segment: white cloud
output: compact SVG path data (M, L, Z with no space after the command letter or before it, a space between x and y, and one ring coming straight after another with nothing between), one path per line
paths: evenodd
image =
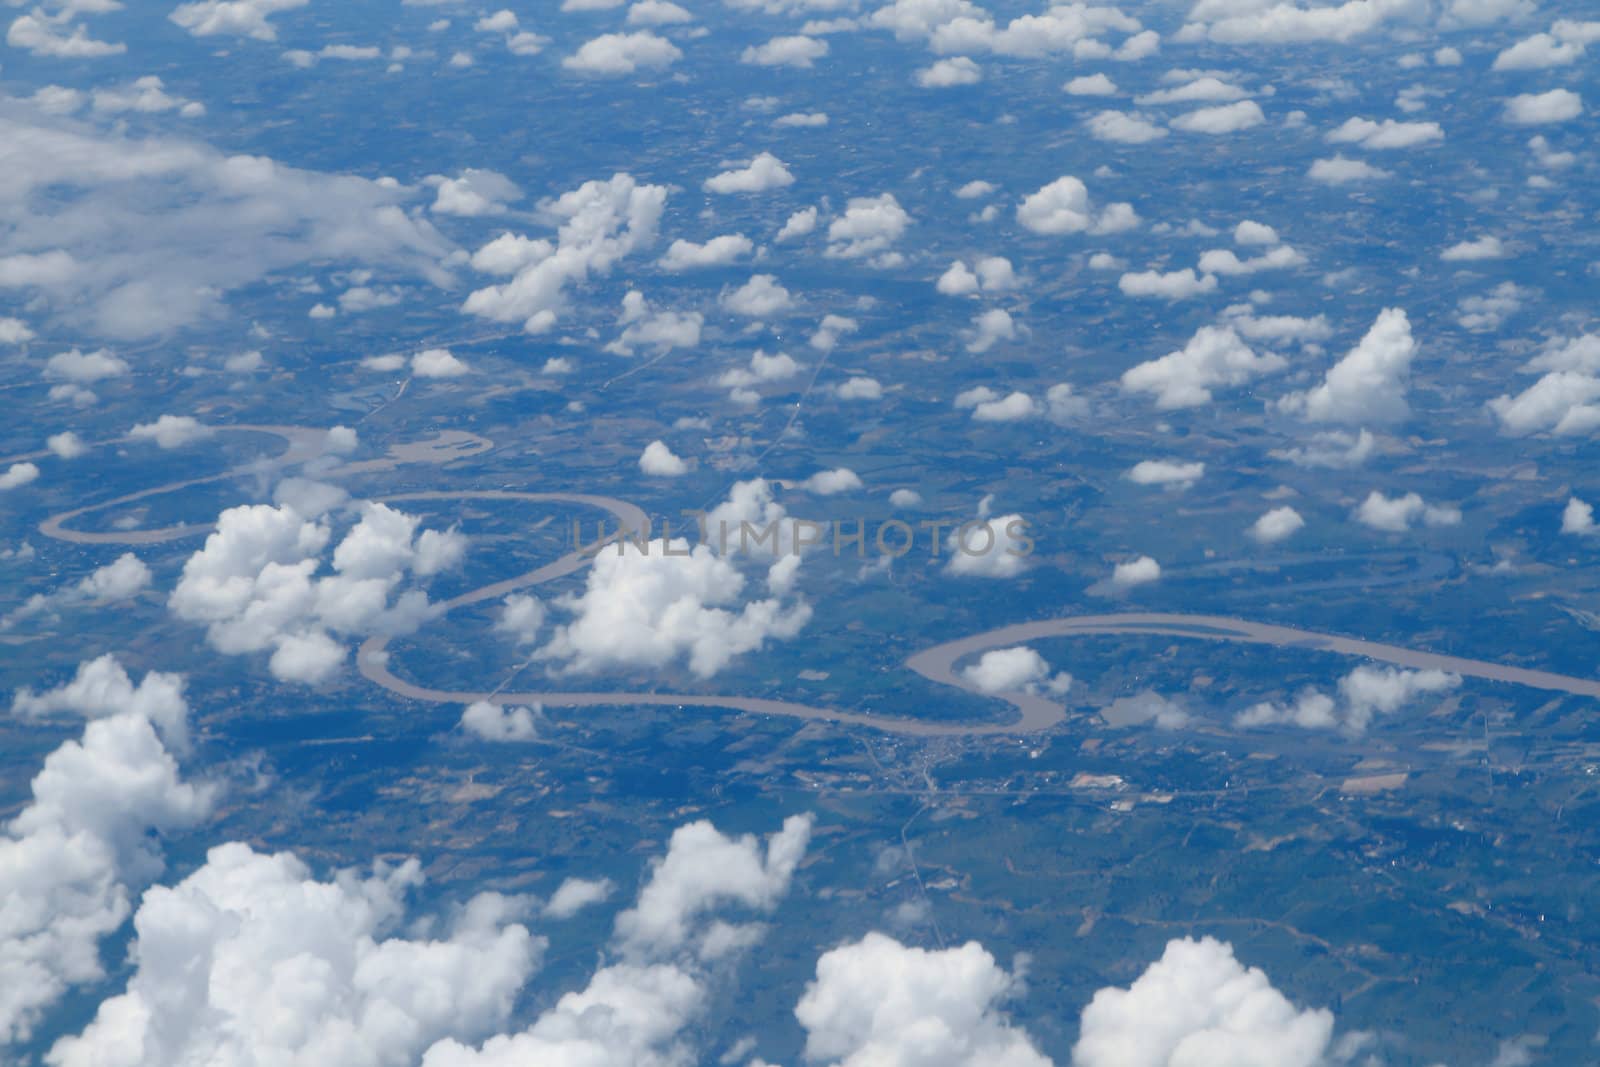
M1259 256L1243 260L1231 249L1214 249L1203 252L1197 267L1202 273L1229 276L1248 275L1268 270L1286 269L1306 264L1306 258L1290 245L1280 245Z
M1249 535L1260 544L1275 544L1288 538L1304 527L1305 523L1303 517L1293 508L1286 505L1270 510L1259 517L1249 530Z
M491 170L466 169L456 178L435 176L431 179L437 186L436 198L431 208L434 213L466 217L479 217L504 213L507 203L522 198L521 190L507 177Z
M810 493L821 496L828 496L860 490L863 486L862 480L855 472L847 468L839 468L830 470L820 471L804 481L801 486Z
M620 355L632 355L636 347L645 346L661 354L676 348L691 348L699 343L704 317L698 312L654 311L641 292L634 290L625 294L618 324L624 327L619 337L605 347L607 352Z
M1309 444L1271 452L1272 456L1306 468L1342 469L1360 466L1370 456L1376 445L1376 437L1364 427L1356 434L1339 431L1320 432L1312 436Z
M980 504L977 516L952 530L945 544L951 556L946 569L951 575L999 579L1015 577L1024 570L1034 543L1028 533L1028 523L1019 513L994 517L989 514L990 499L986 496Z
M1124 391L1154 394L1158 408L1169 409L1200 406L1211 402L1215 388L1243 386L1261 376L1281 370L1287 364L1283 358L1271 353L1257 353L1244 343L1231 327L1208 326L1200 329L1183 349L1133 367L1122 375L1120 383Z
M1104 110L1084 120L1092 137L1107 142L1125 144L1143 144L1166 137L1168 131L1139 114L1110 110Z
M653 243L669 191L663 186L643 185L621 172L607 181L592 181L541 206L541 212L559 226L557 242L530 239L507 233L479 249L472 258L473 267L487 273L513 276L509 282L475 290L463 305L464 312L502 322L522 322L525 332L540 333L554 326L568 287L608 273L621 259Z
M892 194L885 193L875 197L850 198L845 214L833 220L829 226L827 255L836 258L862 258L885 253L904 233L913 220Z
M883 934L871 933L859 941L831 949L818 960L815 979L809 984L794 1013L806 1032L805 1056L808 1061L842 1067L887 1067L891 1065L938 1067L1050 1067L1050 1062L1004 1014L1002 1004L1022 991L1022 979L1006 971L976 941L942 951L908 947Z
M1559 123L1579 117L1584 111L1582 99L1578 93L1565 89L1555 89L1539 94L1522 94L1506 100L1504 116L1507 122L1517 125L1533 125Z
M696 243L681 239L674 241L658 264L665 270L678 271L725 266L753 253L754 246L750 239L742 235L733 234L714 237L703 243Z
M1247 91L1215 75L1203 75L1186 79L1183 84L1136 97L1136 103L1142 106L1151 106L1177 103L1228 102L1240 100L1249 95Z
M829 123L829 115L824 112L795 112L781 116L773 121L774 126L780 128L812 129L826 127Z
M1464 328L1476 332L1484 332L1498 330L1505 319L1519 311L1529 291L1509 281L1502 283L1487 293L1463 297L1458 302L1457 322Z
M665 443L659 440L654 440L645 448L638 462L640 470L646 475L658 477L677 477L687 473L688 466L685 461L673 453Z
M22 320L12 317L0 317L0 344L18 345L23 344L33 339L36 334Z
M789 308L792 303L791 294L771 274L757 274L738 289L724 293L721 299L722 306L731 313L752 318L767 318Z
M414 376L425 379L445 379L459 377L470 372L470 367L447 349L441 348L422 350L412 357L411 368Z
M1330 159L1317 159L1308 170L1308 177L1315 181L1333 185L1349 184L1362 181L1380 180L1392 176L1389 172L1361 160L1350 159L1341 155L1337 155Z
M740 63L770 67L781 66L810 70L816 60L825 57L830 50L826 41L802 35L777 36L760 45L747 47L741 52Z
M1252 220L1243 220L1236 227L1234 233L1234 241L1241 245L1254 245L1272 246L1280 244L1278 234L1272 227Z
M1002 309L992 308L978 314L974 321L974 333L967 346L968 353L979 354L985 352L1001 341L1013 340L1016 336L1016 327L1009 313Z
M1161 568L1158 562L1149 556L1141 556L1132 560L1119 563L1115 565L1111 579L1113 585L1120 588L1127 588L1152 582L1160 578Z
M1351 423L1401 421L1409 415L1406 392L1410 363L1417 347L1404 309L1384 309L1361 342L1330 370L1321 384L1305 393L1290 394L1279 401L1282 410L1304 414L1309 421Z
M1129 469L1126 476L1129 480L1140 485L1154 485L1180 490L1188 489L1205 474L1206 465L1202 462L1185 462L1174 460L1144 460Z
M746 193L757 193L790 186L794 181L794 177L783 162L770 153L762 152L756 156L745 166L722 172L704 182L703 187L706 191L721 194Z
M19 461L13 463L0 474L0 492L12 490L35 481L39 477L40 471L36 464L25 461Z
M1403 149L1444 140L1444 130L1435 122L1406 122L1387 119L1380 121L1357 117L1352 117L1326 135L1325 139L1330 143L1343 144L1355 144L1370 150Z
M595 75L627 75L643 70L657 70L665 68L681 58L682 52L671 42L648 31L605 34L584 43L575 54L562 59L562 66L568 70Z
M747 580L729 560L718 556L707 546L655 539L642 549L628 541L600 550L588 572L583 592L554 600L555 606L571 615L538 654L562 671L584 673L639 666L661 668L683 658L696 676L709 679L739 655L761 649L768 641L794 638L810 618L810 607L803 602L786 605L776 597L738 604ZM738 544L738 522L733 522L729 545Z
M1131 297L1155 297L1172 301L1191 298L1198 295L1214 291L1217 287L1216 276L1209 274L1197 275L1193 267L1164 273L1158 271L1132 272L1124 273L1119 279L1119 289L1125 295Z
M90 449L74 431L64 431L48 436L46 443L48 450L61 459L71 460L82 456Z
M1268 0L1199 0L1190 11L1190 22L1179 39L1208 38L1214 42L1239 45L1260 44L1292 44L1318 42L1347 42L1377 31L1390 22L1426 14L1430 6L1417 0L1355 0L1307 7L1285 0L1275 3Z
M1104 73L1074 77L1064 84L1063 90L1070 95L1079 96L1106 96L1115 95L1118 91L1116 84Z
M110 656L82 666L72 684L43 694L19 692L14 707L22 714L78 713L89 718L81 740L67 741L50 754L32 783L31 798L0 835L0 944L0 1046L30 1039L44 1012L69 990L103 979L98 942L120 928L130 912L130 899L137 886L160 872L161 859L151 846L154 833L193 827L210 811L211 791L181 782L176 764L151 722L153 716L181 737L187 712L178 677L151 674L135 690L118 662Z
M1403 532L1419 521L1430 527L1452 526L1460 524L1461 514L1458 508L1427 504L1417 492L1411 492L1391 498L1374 489L1356 510L1354 517L1361 523L1373 529L1388 532Z
M614 889L614 884L607 879L596 880L570 877L564 880L542 909L542 914L547 918L560 920L569 918L585 908L604 902L609 899Z
M1236 132L1263 124L1266 118L1259 105L1254 100L1243 100L1234 103L1196 109L1170 120L1172 127L1187 132L1220 135Z
M693 21L693 15L685 8L668 0L639 0L630 6L626 19L627 25L654 26L679 24Z
M212 429L202 424L192 416L179 416L163 413L155 422L134 425L127 436L132 440L139 441L152 440L162 449L175 449L210 436Z
M400 591L408 576L425 578L457 565L465 551L465 540L458 532L418 531L419 519L370 501L361 505L361 518L345 535L332 554L332 574L319 576L322 553L333 535L329 525L303 516L291 506L245 505L224 511L204 546L188 559L168 605L179 618L207 626L207 641L220 653L231 655L270 651L269 670L280 680L317 683L327 680L343 664L347 651L334 635L396 634L410 632L434 610L420 587Z
M1502 242L1497 236L1489 235L1478 239L1459 242L1441 253L1440 259L1447 262L1472 262L1502 258L1506 255Z
M91 38L84 24L69 22L75 11L70 7L53 15L40 8L16 18L7 30L6 43L12 47L22 49L36 56L76 59L98 58L126 53L126 46L121 43L110 43Z
M791 214L774 238L777 241L782 242L809 235L817 228L819 214L817 207L807 207Z
M1560 533L1586 536L1596 532L1597 528L1594 517L1594 509L1592 505L1574 496L1569 499L1563 511L1560 528Z
M1275 989L1262 971L1239 964L1230 945L1208 938L1198 940L1170 940L1160 960L1151 964L1128 988L1109 987L1098 990L1082 1014L1078 1039L1072 1051L1074 1067L1322 1067L1326 1059L1335 1022L1327 1010L1299 1010Z
M499 742L517 742L535 740L538 736L534 710L524 706L507 706L487 701L479 701L468 705L464 710L460 722L462 729L484 740Z
M1354 736L1364 734L1376 716L1394 714L1421 695L1441 692L1456 688L1461 682L1460 676L1436 670L1411 670L1362 666L1356 668L1338 682L1338 700L1312 688L1302 691L1292 704L1285 705L1267 701L1250 706L1235 716L1234 722L1240 729L1274 725L1290 725L1305 729L1338 729Z
M180 4L169 16L172 21L196 37L219 35L244 36L265 41L276 40L276 29L269 20L274 14L306 6L309 0L202 0L198 2Z
M1130 204L1115 202L1096 212L1091 202L1087 188L1081 180L1072 176L1065 176L1046 185L1023 199L1017 209L1017 220L1026 229L1036 234L1057 235L1085 232L1100 234L1119 232L1137 226L1138 219Z
M44 374L47 379L73 382L79 384L91 384L98 381L127 374L130 370L128 363L105 349L85 353L77 348L51 356L45 363Z
M881 399L883 392L882 384L875 379L864 376L854 376L839 385L835 391L840 399L850 401L872 401Z
M1034 650L1024 645L1011 648L990 650L982 654L976 662L965 667L961 673L962 678L982 692L990 694L1021 691L1035 692L1043 685L1047 685L1050 692L1057 694L1065 693L1072 683L1071 675L1061 674L1051 677L1049 664Z
M975 84L982 79L982 71L980 66L970 58L963 56L939 60L930 66L919 70L916 75L916 81L919 86L926 89L947 88Z

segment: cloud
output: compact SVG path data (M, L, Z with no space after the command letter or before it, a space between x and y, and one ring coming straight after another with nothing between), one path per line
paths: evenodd
M830 50L826 41L802 35L776 36L761 45L744 48L740 56L740 63L769 67L783 66L809 70L816 60L826 56Z
M1458 302L1457 322L1464 328L1476 332L1494 331L1500 328L1506 318L1518 312L1530 291L1508 281L1500 284L1486 294L1462 297Z
M1542 69L1573 64L1586 53L1587 46L1600 40L1600 22L1591 21L1557 20L1548 33L1538 33L1499 52L1491 68L1496 71Z
M994 517L989 514L990 498L986 497L980 503L977 516L952 530L945 543L950 555L946 571L955 576L1000 579L1015 577L1025 569L1034 544L1028 533L1028 522L1018 513Z
M1258 354L1242 341L1231 327L1206 326L1200 329L1183 349L1133 367L1122 375L1120 382L1123 391L1148 393L1155 396L1157 406L1163 410L1201 406L1211 402L1215 388L1243 386L1261 376L1281 370L1287 364L1283 358L1271 353Z
M1124 203L1113 203L1098 211L1093 208L1086 185L1077 177L1065 176L1046 185L1023 199L1017 209L1017 220L1026 229L1036 234L1057 235L1085 232L1100 234L1116 233L1137 226L1139 220L1131 205Z
M809 235L816 230L819 212L815 206L793 212L773 239L782 242Z
M12 490L28 484L36 480L40 474L38 466L30 462L19 461L13 463L0 474L0 492Z
M793 185L794 177L785 164L771 153L763 152L756 156L744 167L726 170L705 181L702 186L706 191L719 194L758 193Z
M1119 279L1118 287L1123 294L1130 297L1155 297L1172 301L1186 299L1214 291L1217 287L1216 277L1211 274L1197 275L1193 267L1164 273L1158 271L1132 272L1124 273Z
M1600 335L1588 334L1571 340L1554 342L1525 366L1524 370L1545 372L1539 380L1516 396L1502 395L1486 405L1499 422L1502 432L1512 435L1552 432L1558 435L1588 434L1600 427L1600 406L1593 403L1600 395Z
M830 496L861 489L864 483L854 471L845 468L820 471L804 481L801 486L813 495Z
M691 348L699 343L704 319L700 312L653 311L641 292L631 291L624 296L623 309L617 322L624 327L619 337L606 346L606 352L621 355L632 355L636 347L649 347L659 355L676 348Z
M505 213L506 203L522 198L521 190L508 178L492 170L466 169L456 179L436 176L429 180L437 185L436 198L431 208L434 213L466 217L480 217Z
M948 88L976 84L982 79L982 68L971 59L965 56L939 60L928 67L917 71L916 82L919 87L927 89Z
M1180 490L1188 489L1205 474L1206 465L1202 462L1184 462L1173 460L1145 460L1137 464L1127 472L1127 478L1136 484L1158 486Z
M673 242L659 263L662 269L674 272L730 265L742 257L751 255L755 249L753 243L746 236L734 234L715 237L701 244L680 239Z
M631 175L620 173L605 181L588 181L578 188L540 206L541 215L559 228L556 243L505 233L480 249L472 256L473 267L486 273L511 276L511 281L475 290L462 306L464 312L502 322L522 322L525 332L542 333L555 324L568 287L609 273L624 257L653 244L668 194L665 186L641 185Z
M1232 249L1214 249L1203 252L1197 268L1203 273L1230 276L1243 276L1271 270L1292 268L1306 263L1306 257L1291 246L1281 245L1259 256L1242 260Z
M1213 74L1187 78L1183 84L1137 97L1135 102L1141 106L1149 106L1179 103L1214 102L1229 102L1239 100L1249 95L1247 91Z
M834 258L861 258L883 254L905 233L913 220L892 194L885 193L875 197L850 198L845 214L833 220L829 226L827 255Z
M1489 235L1478 239L1460 242L1442 251L1440 258L1446 262L1474 262L1502 258L1506 255L1502 242L1497 236Z
M775 275L759 274L751 277L743 286L729 292L725 292L721 298L722 306L731 313L751 318L767 318L787 309L793 304L789 291L776 281Z
M1281 399L1278 405L1285 411L1302 414L1311 421L1349 423L1402 421L1410 415L1406 395L1410 364L1417 348L1405 310L1392 308L1383 310L1360 343L1330 370L1322 383L1305 393L1293 393Z
M1178 37L1185 39L1206 38L1217 43L1241 45L1328 42L1344 43L1379 30L1390 22L1426 15L1432 6L1422 0L1346 0L1342 3L1306 7L1284 0L1275 4L1262 0L1250 0L1242 5L1232 0L1199 0L1189 14L1191 22Z
M1082 1014L1078 1039L1072 1051L1074 1067L1290 1067L1318 1067L1325 1062L1334 1025L1333 1014L1323 1009L1298 1009L1275 989L1262 971L1239 964L1230 945L1210 938L1196 939L1170 940L1160 960L1151 964L1128 988L1110 987L1098 990Z
M639 459L639 468L646 475L658 477L677 477L686 473L688 469L687 463L675 454L661 440L654 440L645 448Z
M219 35L243 36L265 41L276 40L276 30L269 20L274 14L306 6L309 0L202 0L198 2L180 4L169 16L170 20L196 37Z
M818 960L815 979L809 983L794 1012L806 1032L805 1056L808 1061L842 1067L925 1064L943 1067L1050 1067L1050 1062L1006 1016L1001 1006L1022 990L1021 978L1006 971L976 941L940 951L909 947L881 933L872 933L860 940L831 949Z
M44 375L47 379L73 382L79 384L89 384L109 378L122 376L129 372L129 364L106 349L85 353L77 349L52 355L45 363Z
M1555 89L1539 94L1522 94L1506 100L1504 115L1506 121L1515 125L1534 125L1560 123L1579 117L1584 111L1582 99L1578 93L1565 89Z
M423 579L457 565L465 551L465 539L455 531L418 530L419 520L381 504L362 503L359 521L347 531L331 555L332 574L320 575L322 553L333 537L327 523L303 515L289 504L240 506L223 511L205 545L188 559L168 604L179 619L205 625L208 643L226 656L270 651L269 669L277 679L314 684L328 680L343 664L348 650L335 636L410 633L433 609L421 588L402 589L408 577Z
M223 154L199 141L180 137L135 137L15 106L0 111L0 142L7 145L12 163L0 177L0 285L32 289L40 307L72 321L74 332L113 338L144 339L220 313L228 293L278 271L324 262L400 271L443 284L450 278L438 263L452 248L427 222L406 214L401 208L416 192L397 183L290 168L265 158Z
M1220 135L1236 132L1263 124L1266 120L1262 110L1254 100L1243 100L1234 103L1196 109L1170 120L1172 127L1187 132Z
M1355 434L1338 431L1320 432L1312 436L1308 445L1270 452L1272 456L1305 468L1337 469L1357 467L1364 463L1375 447L1376 439L1370 431L1364 428Z
M759 650L770 641L794 638L810 619L811 608L802 601L786 605L779 596L740 603L747 579L731 562L703 544L690 548L687 541L657 539L642 547L627 541L599 550L588 572L583 592L558 598L553 605L570 616L538 654L562 673L587 673L636 667L663 668L683 658L697 677L711 678L742 654ZM738 544L738 522L733 522L730 544Z
M668 0L638 0L630 6L626 20L628 25L654 26L679 24L693 21L693 15L683 7Z
M136 690L113 657L81 666L69 685L38 695L24 690L14 704L20 714L78 713L90 718L80 740L67 741L49 755L32 783L31 799L0 833L0 897L7 905L0 913L0 1046L30 1039L45 1012L69 990L104 978L98 944L126 921L134 889L160 872L162 861L151 845L155 833L193 827L211 810L211 791L184 783L150 716L155 716L180 739L186 730L181 678L149 674Z
M1104 73L1074 77L1064 84L1063 90L1070 95L1079 96L1108 96L1117 94L1117 85Z
M1391 173L1361 160L1349 159L1339 154L1330 159L1321 159L1314 161L1307 173L1312 180L1332 185L1341 185L1364 181L1380 180L1391 176Z
M1460 686L1460 676L1437 670L1411 670L1362 666L1353 670L1338 682L1338 699L1309 688L1301 692L1292 704L1284 705L1267 701L1248 707L1235 716L1234 725L1244 729L1275 725L1288 725L1306 729L1338 729L1353 736L1363 735L1377 716L1394 714L1422 695L1447 691Z
M1594 509L1592 505L1574 496L1569 499L1563 511L1560 528L1560 533L1584 536L1594 533L1597 529L1594 517Z
M989 350L998 342L1013 340L1016 336L1016 327L1009 313L1002 309L992 308L978 314L974 321L974 333L967 346L968 353L980 354Z
M982 653L977 662L964 668L961 673L962 678L982 692L990 694L1021 691L1034 692L1042 685L1047 685L1051 693L1064 693L1072 684L1071 676L1063 673L1051 678L1049 664L1034 650L1025 646L992 650Z
M528 707L509 707L486 701L479 701L468 705L464 710L460 722L461 729L484 740L499 742L519 742L537 739L538 733L535 721L535 710Z
M1393 498L1386 497L1379 491L1373 490L1354 513L1357 521L1373 529L1389 532L1404 532L1419 520L1431 527L1458 525L1462 516L1459 509L1447 506L1427 505L1419 494L1412 492Z
M1112 585L1119 588L1127 588L1152 582L1160 578L1161 568L1158 562L1149 556L1141 556L1135 559L1116 564L1111 579Z
M1326 135L1325 140L1337 144L1354 144L1370 150L1403 149L1444 140L1444 130L1435 122L1405 122L1388 119L1378 121L1353 116Z
M1091 135L1101 141L1124 144L1143 144L1166 137L1169 131L1137 114L1106 109L1084 120Z
M1249 530L1249 535L1259 543L1269 545L1283 541L1303 528L1305 524L1304 518L1293 508L1286 505L1270 510L1259 517Z
M447 349L441 348L423 350L412 357L411 366L413 376L424 379L445 379L459 377L470 372L470 367Z
M210 436L213 431L191 416L178 416L164 413L154 422L135 425L128 433L129 439L136 441L154 441L160 448L168 450L178 448Z
M17 17L11 24L5 40L9 46L22 49L36 56L70 59L88 59L122 54L127 51L123 43L110 43L91 38L84 24L69 23L73 12L70 8L52 15L36 7L32 12Z
M605 34L586 42L572 55L562 59L562 68L580 73L610 76L627 75L643 70L660 70L682 58L682 52L671 42L648 31Z
M240 842L211 848L203 866L177 884L147 891L136 917L136 967L122 992L106 1000L81 1034L58 1041L50 1056L56 1067L78 1067L111 1062L133 1067L180 1063L336 1062L387 1065L414 1064L427 1047L445 1038L476 1039L504 1026L520 989L536 965L544 944L513 919L522 902L489 892L475 897L434 937L400 934L406 895L423 881L417 861L376 865L369 875L345 870L319 882L303 862L290 853L263 854Z
M1181 729L1189 723L1191 717L1179 701L1164 697L1152 690L1145 690L1132 696L1118 698L1101 710L1102 717L1109 723L1120 728L1138 725L1150 724L1161 730Z

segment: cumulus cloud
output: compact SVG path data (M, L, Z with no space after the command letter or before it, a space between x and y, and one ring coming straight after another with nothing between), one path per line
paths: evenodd
M1271 353L1258 353L1245 344L1231 327L1208 326L1200 329L1183 349L1133 367L1121 376L1121 386L1124 391L1153 394L1160 409L1171 409L1200 406L1211 402L1215 388L1243 386L1261 376L1281 370L1287 364L1283 358Z
M430 208L434 213L467 217L480 217L504 213L507 203L522 198L521 190L508 178L492 170L468 169L455 178L434 176L429 180L437 189L435 201Z
M1235 716L1235 725L1244 728L1278 725L1288 725L1306 729L1338 729L1354 736L1364 734L1376 717L1396 713L1423 695L1443 692L1459 687L1461 680L1458 675L1437 670L1414 670L1360 666L1339 680L1336 699L1311 687L1303 691L1289 704L1262 702L1248 707Z
M1306 468L1340 469L1361 466L1372 453L1376 445L1376 437L1368 430L1364 428L1354 434L1343 431L1325 431L1313 435L1307 444L1270 452L1272 456Z
M913 220L892 194L885 193L875 197L851 198L843 215L833 220L829 225L827 256L850 259L883 255L903 235Z
M1093 137L1102 141L1121 144L1143 144L1166 137L1169 133L1166 129L1139 114L1112 110L1106 110L1084 119L1085 125Z
M1568 89L1554 89L1540 94L1522 94L1506 100L1504 115L1506 121L1515 125L1534 125L1551 124L1569 121L1583 114L1584 110L1581 95Z
M1214 135L1222 135L1252 128L1263 124L1267 120L1260 107L1254 100L1242 100L1234 103L1200 108L1186 113L1171 120L1171 126L1181 131Z
M542 909L542 913L545 917L559 920L569 918L585 908L604 902L610 897L614 889L613 883L606 879L587 879L572 877L564 880Z
M794 1013L806 1032L805 1056L809 1061L841 1067L924 1064L945 1067L1050 1067L1051 1062L1004 1013L1003 1004L1022 990L1022 980L998 965L994 957L975 941L941 951L909 947L881 933L871 933L861 940L834 948L818 959L815 979L809 983Z
M37 465L26 461L19 461L11 464L0 474L0 492L14 490L35 481L40 476L40 471Z
M806 236L815 231L818 223L819 213L817 207L809 207L792 213L773 239L780 242Z
M751 318L766 318L788 309L792 303L791 294L771 274L759 274L751 277L743 286L724 293L721 298L721 305L731 313Z
M606 346L606 352L619 355L632 355L637 347L646 347L661 355L675 348L692 348L700 342L704 318L700 312L680 312L653 309L642 293L635 290L625 295L618 323L623 329L618 337Z
M129 431L128 438L135 441L152 441L163 449L174 449L208 437L213 431L193 417L164 414L153 422L137 424Z
M1137 464L1127 472L1128 479L1136 484L1158 486L1181 490L1189 488L1205 474L1204 462L1185 462L1174 460L1146 460Z
M1502 243L1498 237L1489 235L1478 239L1463 241L1449 247L1442 252L1440 258L1446 262L1474 262L1501 258L1506 254Z
M510 282L474 290L463 305L464 312L502 322L521 322L526 333L543 333L555 324L568 287L609 273L623 258L653 243L669 191L663 186L641 185L630 175L620 172L607 181L592 181L540 206L541 215L558 228L557 241L533 240L507 232L481 248L472 256L472 267L485 273L510 276Z
M1306 392L1290 394L1279 401L1282 410L1304 415L1309 421L1349 423L1401 421L1410 415L1406 397L1410 363L1417 348L1405 310L1392 308L1383 310L1360 343L1328 371L1323 383Z
M1249 530L1249 535L1260 544L1275 544L1288 538L1304 527L1304 518L1291 506L1282 506L1270 510L1259 517Z
M1153 963L1127 988L1111 987L1098 990L1082 1014L1079 1036L1073 1050L1074 1067L1211 1067L1318 1067L1326 1061L1334 1024L1333 1015L1324 1009L1298 1009L1274 988L1263 971L1240 964L1229 945L1210 938L1196 939L1170 940L1160 960Z
M90 36L85 25L69 21L76 12L71 6L52 14L39 7L13 20L6 35L8 46L25 50L36 56L70 59L90 59L126 53L126 45L98 40Z
M710 678L742 654L762 649L768 642L795 637L810 619L811 609L803 600L786 604L779 595L740 603L748 580L733 563L704 544L691 547L684 539L657 539L640 546L626 540L598 551L588 572L583 592L558 598L552 604L569 616L538 654L562 673L587 673L636 667L661 668L683 659L697 677ZM738 521L733 522L729 545L739 544Z
M0 835L0 947L0 1046L30 1039L44 1012L70 990L104 978L98 943L121 926L129 914L134 890L161 871L161 858L152 845L154 834L193 827L210 811L211 791L182 782L155 723L181 740L187 711L180 678L151 674L135 689L114 657L81 665L77 677L64 687L41 694L18 693L15 707L23 714L75 713L89 718L81 739L66 742L49 755L32 783L31 798Z
M696 243L681 239L675 240L659 262L662 269L674 272L730 265L753 253L754 246L750 239L740 234L716 236L703 243Z
M682 57L682 52L670 41L647 30L638 32L605 34L585 42L574 54L563 58L562 65L565 69L580 73L608 76L628 75L644 70L659 70L669 66Z
M1435 122L1407 122L1388 119L1380 121L1357 117L1352 117L1326 135L1327 142L1338 144L1354 144L1370 150L1403 149L1444 140L1444 130Z
M1362 160L1351 159L1338 154L1334 158L1316 160L1308 170L1308 175L1312 180L1332 185L1342 185L1365 181L1380 180L1391 176L1391 173Z
M688 469L687 463L672 452L664 442L655 439L645 448L639 459L640 470L646 475L660 477L677 477L686 473Z
M468 705L464 710L459 724L463 730L483 740L502 742L517 742L537 739L538 735L534 709L523 706L507 706L487 701L479 701Z
M739 59L742 63L769 67L780 66L808 69L812 67L815 61L827 55L830 49L826 41L802 35L777 36L760 45L744 48Z
M975 84L982 79L982 68L971 59L963 56L938 60L931 65L918 71L916 75L916 82L919 87L929 89L947 88Z
M1149 583L1158 580L1161 574L1161 568L1158 562L1149 556L1140 556L1135 559L1116 564L1111 578L1112 586L1119 588L1128 588Z
M990 650L982 654L977 661L962 669L962 678L982 692L990 694L1022 691L1033 692L1046 685L1052 693L1062 694L1073 684L1070 675L1062 674L1051 676L1049 665L1038 652L1024 645L1011 648Z
M820 471L804 481L801 486L807 491L816 495L829 496L861 489L863 484L859 476L847 467Z
M1217 287L1217 280L1214 274L1197 274L1193 267L1164 273L1156 270L1124 273L1119 279L1118 288L1124 295L1137 298L1159 298L1171 301L1186 299L1214 291Z
M243 36L265 41L276 40L276 29L269 20L274 14L307 6L308 0L202 0L196 2L180 4L169 16L172 21L196 37L219 35Z
M1564 534L1586 536L1596 532L1597 526L1594 517L1594 509L1592 505L1574 496L1568 499L1562 514L1560 532Z
M952 530L945 542L950 555L946 569L951 575L1000 579L1015 577L1025 569L1034 544L1028 533L1029 525L1022 515L1013 513L996 517L990 514L990 498L986 497L980 502L977 516Z
M702 186L706 191L719 194L758 193L792 185L795 179L785 164L771 153L761 152L744 166L726 170L705 181Z
M1017 220L1026 230L1043 235L1060 235L1085 232L1096 234L1113 233L1132 228L1138 224L1138 218L1131 205L1124 203L1113 203L1097 211L1092 205L1087 187L1080 179L1066 175L1046 185L1023 199L1017 209Z
M359 521L349 529L331 554L332 574L320 575L323 551L332 540L332 528L324 521L304 516L289 504L241 506L224 511L204 546L189 558L168 605L180 619L206 625L208 642L220 653L232 655L270 651L269 669L278 679L318 684L332 676L343 664L348 650L335 636L409 633L433 610L422 588L401 589L408 577L426 578L457 565L465 551L465 539L455 531L418 530L419 519L370 501L361 505Z
M1393 498L1388 497L1374 489L1355 511L1357 521L1373 529L1389 532L1405 532L1420 520L1425 526L1435 527L1459 525L1461 518L1460 510L1450 506L1428 505L1418 493L1412 492Z
M470 367L447 349L435 348L422 351L413 356L411 363L412 374L418 378L429 379L445 379L458 377L470 372Z
M1189 11L1190 22L1179 36L1181 40L1208 39L1218 43L1238 45L1282 45L1318 42L1347 42L1375 32L1394 21L1409 19L1427 13L1429 5L1413 0L1354 0L1304 7L1290 0L1249 0L1242 4L1229 0L1201 0Z

